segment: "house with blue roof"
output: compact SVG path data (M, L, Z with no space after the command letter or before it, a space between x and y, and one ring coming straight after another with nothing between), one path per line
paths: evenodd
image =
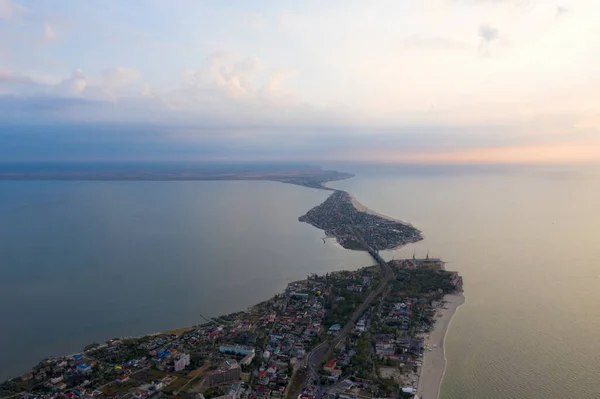
M92 372L92 367L90 364L86 363L81 363L77 365L77 371L82 374L88 374Z

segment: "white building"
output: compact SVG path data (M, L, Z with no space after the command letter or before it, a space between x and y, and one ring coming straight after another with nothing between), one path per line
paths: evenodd
M176 371L180 371L190 364L190 355L185 353L181 355L180 354L179 359L174 360L174 370Z
M62 381L63 381L63 375L59 375L59 376L54 377L50 380L52 384L56 384Z

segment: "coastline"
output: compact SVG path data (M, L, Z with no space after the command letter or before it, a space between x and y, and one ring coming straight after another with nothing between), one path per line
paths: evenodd
M444 306L436 311L436 321L433 329L427 337L425 341L426 348L423 358L417 390L417 395L419 399L438 399L446 368L445 341L446 335L456 310L466 301L463 292L445 295L444 298Z
M349 196L353 205L357 211L367 213L385 219L400 223L411 227L415 227L412 224L392 217L375 212L358 201L356 197L352 193L348 193ZM392 249L396 249L402 247L402 245Z
M452 318L458 307L463 304L465 299L461 292L444 296L444 305L447 309L438 308L436 312L435 323L430 335L424 340L425 348L436 346L431 352L426 348L421 360L415 355L416 365L421 364L417 385L418 399L438 397L445 370L446 362L444 348L445 337ZM344 210L354 207L354 211L363 213L362 218L368 218L364 213L389 221L411 226L411 224L378 213L368 208L362 204L351 194L342 190L332 190L349 196L343 198ZM145 334L135 337L122 337L117 340L142 338L163 335L170 335L176 337L175 340L189 332L202 327L207 323L177 328L155 333ZM353 250L353 248L345 248L336 236L325 233L326 238L334 238L336 243L342 248ZM97 348L85 350L79 353L94 352ZM110 346L111 342L104 344L99 344L99 348ZM252 305L248 309L258 308L262 303ZM385 262L376 255L372 255L377 261ZM403 243L391 249L401 248L407 244ZM380 226L381 221L377 222L373 226ZM439 313L443 317L436 317ZM383 222L386 227L389 223ZM266 301L273 300L276 296ZM321 184L324 188L327 184ZM223 316L217 316L215 320ZM297 283L304 281L300 279ZM321 228L313 224L314 227ZM59 359L64 357L55 357ZM397 230L392 230L397 233ZM420 238L420 233L417 229Z

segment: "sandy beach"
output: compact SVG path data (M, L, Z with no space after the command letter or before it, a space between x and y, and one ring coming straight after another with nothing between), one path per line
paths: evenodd
M432 351L425 349L417 393L419 399L438 399L441 383L445 372L446 362L444 346L445 336L453 316L457 308L464 303L465 297L461 292L460 294L445 295L444 300L447 301L442 308L438 309L436 317L436 322L433 330L425 341L428 348L432 348ZM437 317L440 313L442 317Z
M390 220L410 226L412 226L410 223L388 216L380 214L368 208L359 202L352 194L348 193L349 196L353 205L358 211L363 212L380 217L385 219Z

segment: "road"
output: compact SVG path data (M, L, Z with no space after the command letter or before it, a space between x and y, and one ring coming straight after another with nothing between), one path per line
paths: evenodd
M357 320L367 309L372 304L373 300L383 293L393 276L393 271L387 262L380 256L378 252L371 247L367 245L360 235L354 232L357 239L377 262L381 267L384 275L382 280L376 289L370 293L360 306L355 310L348 321L340 331L336 337L330 341L326 341L314 348L307 357L307 366L309 370L309 376L319 384L320 380L318 370L322 361L342 342L344 342L348 334L352 331ZM320 385L318 385L317 392L321 392Z
M354 228L353 220L349 219L346 228L351 231L359 242L370 255L374 258L378 265L382 268L383 276L382 280L376 289L372 291L359 307L352 314L348 321L340 331L336 337L329 341L326 341L320 344L311 351L306 358L304 365L309 371L307 380L299 384L300 388L298 392L287 392L286 398L295 398L303 391L313 379L317 385L316 394L315 399L320 399L322 392L320 385L320 377L317 370L318 370L323 359L332 353L336 346L345 340L350 331L352 331L357 320L367 309L371 304L375 298L382 294L393 277L393 271L386 261L381 257L377 251L367 244L363 238Z

